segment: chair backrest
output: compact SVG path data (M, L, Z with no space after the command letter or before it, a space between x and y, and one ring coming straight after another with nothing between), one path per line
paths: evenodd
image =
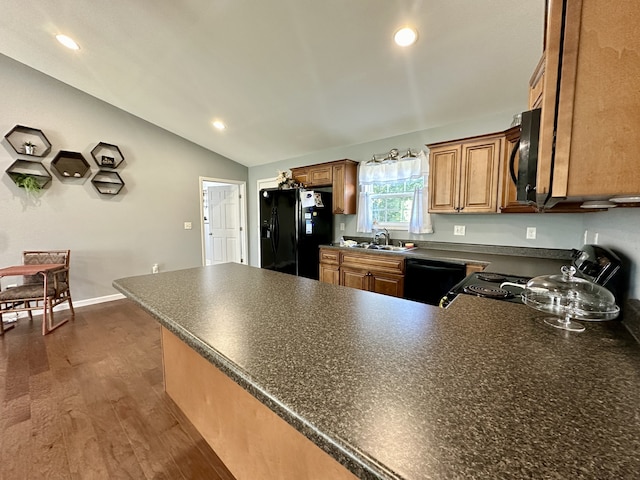
M49 251L23 251L23 265L42 264L63 264L68 268L69 266L70 250L53 250ZM41 274L36 275L24 276L23 281L24 284L38 284L43 282L43 278ZM48 273L50 281L52 278L52 274Z

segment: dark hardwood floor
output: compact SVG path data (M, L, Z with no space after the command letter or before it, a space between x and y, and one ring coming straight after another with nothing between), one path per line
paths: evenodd
M27 318L19 320L17 326L0 337L0 480L36 479L183 479L234 480L215 454L163 390L159 324L127 299L75 309L76 318L47 336L41 336L41 316L34 317L33 324Z

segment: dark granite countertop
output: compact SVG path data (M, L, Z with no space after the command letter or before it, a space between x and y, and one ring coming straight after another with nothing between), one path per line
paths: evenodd
M334 245L322 245L323 248L387 255L398 255L408 258L417 258L444 261L461 264L486 265L485 271L527 277L559 273L561 266L571 263L570 251L557 249L543 249L520 247L504 247L477 245L453 244L445 244L433 242L425 242L414 249L403 251L391 251L350 247Z
M113 285L257 398L362 479L473 479L560 478L582 479L637 478L640 461L640 348L620 322L588 323L584 333L563 332L543 324L542 315L526 306L462 295L445 310L422 304L237 264L225 264L115 280Z

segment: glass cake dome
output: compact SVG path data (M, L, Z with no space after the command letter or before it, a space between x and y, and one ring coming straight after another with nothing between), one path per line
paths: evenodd
M555 315L554 317L545 318L545 323L561 329L573 331L584 331L585 327L571 319L586 321L601 321L615 319L621 311L616 304L614 295L604 287L585 279L575 277L576 269L572 266L562 266L561 275L548 275L532 278L527 284L522 294L523 303L537 310Z

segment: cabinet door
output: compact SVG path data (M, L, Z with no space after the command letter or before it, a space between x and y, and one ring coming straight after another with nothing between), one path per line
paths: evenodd
M356 196L357 174L358 163L350 160L345 160L340 163L333 165L333 214L356 214Z
M308 170L308 186L318 186L331 185L333 180L333 176L332 175L333 171L332 166L328 165L326 166L310 167Z
M640 149L640 131L638 127L638 107L640 100L640 37L637 33L637 26L640 22L640 3L636 0L620 0L613 9L609 3L592 0L567 0L564 19L562 1L554 0L550 2L545 73L537 185L538 203L543 203L550 191L552 199L546 204L547 208L560 200L606 198L617 195L637 195L640 191L640 172L638 168L637 153Z
M429 211L435 213L441 213L456 212L459 205L459 201L460 159L461 149L459 145L431 149L429 156L430 165L429 176Z
M364 270L355 269L347 267L340 267L340 285L344 286L358 289L363 290L369 290L369 275L368 271Z
M345 206L344 202L345 198L345 174L344 165L333 165L333 213L341 215L345 213Z
M520 134L520 127L514 127L506 132L506 134L502 156L502 161L500 185L501 185L500 202L500 211L503 213L531 213L538 212L538 208L534 205L522 204L517 201L517 188L511 177L510 168L510 161L511 155L517 144ZM519 161L519 155L516 149L514 163L514 170L517 176Z
M333 214L345 214L345 170L344 165L334 165L333 168Z
M514 134L507 133L503 155L502 174L502 180L501 203L500 207L501 211L506 211L511 208L515 208L520 206L517 200L517 187L511 178L510 163L511 155L518 144L519 134L519 128L516 128ZM519 155L516 149L513 168L517 176L519 161Z
M338 265L324 264L321 263L319 267L319 279L321 282L338 285L340 284L340 270Z
M498 137L481 141L463 144L462 149L461 174L460 181L461 188L459 209L463 213L473 213L496 212L501 148L502 139Z
M369 283L369 290L373 292L398 297L402 297L404 292L404 276L400 275L395 275L384 273L370 272Z
M295 168L291 169L293 179L303 184L303 185L307 185L309 181L308 169L304 168L305 167L301 167L299 168Z
M529 105L528 109L531 110L541 108L543 96L544 74L546 64L545 59L545 55L543 54L530 80L529 97Z

